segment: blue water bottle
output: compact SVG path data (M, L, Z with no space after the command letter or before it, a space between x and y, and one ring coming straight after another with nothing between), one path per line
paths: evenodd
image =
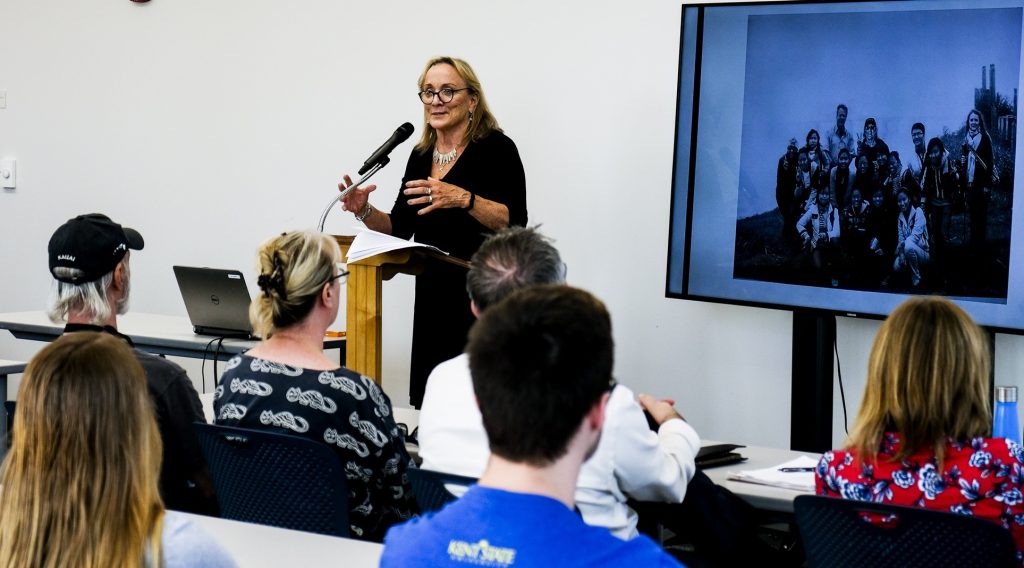
M1021 429L1018 416L1017 399L1017 388L1013 386L996 386L996 400L993 429L993 438L1007 438L1021 444Z

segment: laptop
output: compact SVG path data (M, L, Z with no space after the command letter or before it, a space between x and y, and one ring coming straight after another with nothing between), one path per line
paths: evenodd
M190 320L196 334L224 337L255 339L249 319L249 308L251 299L241 271L200 267L172 266Z

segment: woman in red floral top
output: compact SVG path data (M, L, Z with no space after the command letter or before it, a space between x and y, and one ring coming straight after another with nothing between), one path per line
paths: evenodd
M816 493L856 500L928 508L989 519L1010 529L1017 545L1019 562L1024 556L1024 449L1013 440L986 438L991 426L988 380L991 365L987 337L962 309L942 297L913 298L895 309L879 330L870 356L867 382L857 420L844 450L826 451L816 469Z

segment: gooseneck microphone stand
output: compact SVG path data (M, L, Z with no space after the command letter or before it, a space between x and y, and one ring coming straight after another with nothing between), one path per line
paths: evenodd
M317 226L319 231L323 232L327 216L335 204L339 202L354 189L362 185L378 171L389 163L390 159L385 157L370 168L365 175L342 191L330 201L324 209Z

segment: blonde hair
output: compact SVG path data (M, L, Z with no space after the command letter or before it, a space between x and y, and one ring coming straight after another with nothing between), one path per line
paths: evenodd
M254 332L261 337L268 338L276 331L300 322L309 315L324 286L334 277L337 263L340 259L340 249L333 237L314 231L292 231L270 239L262 244L257 252L258 282L261 292L252 302L249 313Z
M477 105L469 124L463 142L482 139L493 131L502 132L496 119L489 108L480 82L471 66L463 60L447 56L440 56L432 59L427 62L418 80L418 86L422 91L424 87L426 74L434 65L447 64L453 67L458 75L465 81L466 85L477 98ZM423 127L421 137L415 146L415 150L425 152L433 148L437 139L436 133L429 123L429 109L425 109Z
M941 465L947 438L964 442L974 437L987 435L990 428L989 378L991 365L988 338L963 310L950 301L938 296L909 299L895 309L881 327L872 347L865 390L854 428L847 442L847 447L855 449L862 462L875 464L884 433L888 430L898 432L902 442L893 461L899 461L918 451L932 449Z
M164 508L157 489L162 447L142 368L125 342L107 333L77 332L63 336L41 350L28 365L19 392L11 448L0 470L0 567L96 567L141 565L145 554L160 559L160 538Z

